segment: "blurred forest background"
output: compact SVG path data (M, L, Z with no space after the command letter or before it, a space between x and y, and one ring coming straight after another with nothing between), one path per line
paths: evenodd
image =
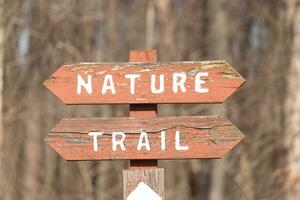
M84 61L128 61L128 54L130 49L158 49L159 61L205 60L224 59L234 66L248 82L223 105L159 105L159 115L224 115L246 134L246 138L222 160L161 161L160 165L166 169L166 200L295 200L300 199L300 17L300 0L105 0L0 0L0 59L1 117L0 146L1 150L0 171L0 200L50 200L54 199L69 200L120 200L122 195L122 169L126 168L128 162L66 162L47 146L43 138L54 125L63 117L112 117L128 115L128 105L120 106L65 106L41 84L56 68L65 63Z

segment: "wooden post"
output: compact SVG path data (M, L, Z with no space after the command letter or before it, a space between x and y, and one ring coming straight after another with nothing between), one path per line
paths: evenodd
M164 168L158 168L158 160L130 160L130 165L128 170L123 170L123 200L130 200L134 200L134 195L138 195L139 192L145 195L146 189L144 183L148 186L162 199L164 199ZM151 117L157 117L157 104L130 104L130 117L140 118ZM157 50L141 50L139 51L130 51L129 62L157 62ZM131 195L131 199L127 197L133 192L137 193ZM145 191L137 191L139 190L143 190Z

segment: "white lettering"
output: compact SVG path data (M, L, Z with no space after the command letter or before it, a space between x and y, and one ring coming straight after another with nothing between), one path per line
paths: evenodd
M185 151L189 149L189 147L187 146L181 146L180 141L180 131L176 131L175 134L175 149L179 151Z
M108 91L106 90L111 90L111 93L114 94L116 93L113 80L112 77L112 75L108 74L106 75L105 75L103 83L102 92L102 94L104 94Z
M92 76L90 75L87 76L88 79L87 82L84 81L81 75L78 74L77 77L77 93L78 95L81 94L81 88L84 87L88 94L91 94L92 92Z
M166 149L165 138L165 131L161 131L161 150L165 150Z
M112 149L113 151L117 151L118 147L123 151L127 150L126 149L124 144L125 138L126 140L126 135L124 132L120 131L118 132L112 132ZM145 150L150 151L151 149L150 144L147 133L143 130L140 134L137 146L137 151L141 151L143 147ZM180 151L185 151L189 150L189 146L185 145L182 145L180 140L180 131L176 131L175 134L175 150ZM102 136L104 134L101 132L95 131L87 133L90 137L91 135L93 139L93 149L96 153L97 152L99 148L98 143L98 136ZM160 138L160 142L161 142L160 146L162 151L166 151L166 133L165 131L161 131Z
M101 132L89 132L88 134L89 136L93 136L93 149L94 151L98 151L98 146L97 137L103 135L103 133Z
M113 132L112 135L112 147L113 151L116 151L117 150L117 146L119 145L122 151L126 150L125 146L124 145L124 141L126 137L125 133L123 132ZM119 135L122 137L118 140L117 141L117 136Z
M205 82L205 81L201 79L201 76L208 76L208 72L200 72L196 74L195 79L195 91L199 93L208 93L208 88L202 88L201 85L202 84L206 83Z
M158 94L164 92L164 75L161 74L159 77L160 79L159 85L159 89L156 88L156 83L155 85L156 79L156 75L151 75L151 92L155 94Z
M178 88L179 86L181 90L184 94L186 91L186 89L184 85L187 78L186 74L183 72L181 73L174 73L173 76L173 91L174 93L178 93Z
M140 74L127 74L126 73L125 78L130 79L130 92L131 94L135 94L135 80L140 77Z
M150 146L147 134L146 132L142 131L139 138L137 149L139 151L143 148L141 147L145 147L147 151L150 151ZM145 140L144 142L142 141Z

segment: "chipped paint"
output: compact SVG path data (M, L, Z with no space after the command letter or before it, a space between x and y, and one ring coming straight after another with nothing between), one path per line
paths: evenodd
M70 144L79 144L88 142L91 140L80 138L74 138L70 139L65 140Z
M223 63L210 63L202 65L202 67L200 68L207 70L217 69L226 67L230 66L225 62L221 62Z
M237 79L242 78L232 69L227 69L223 71L218 73L220 75L223 77L230 79L235 79L239 78Z
M230 133L230 137L235 137L239 136L243 137L242 131L241 133L239 130L232 130Z

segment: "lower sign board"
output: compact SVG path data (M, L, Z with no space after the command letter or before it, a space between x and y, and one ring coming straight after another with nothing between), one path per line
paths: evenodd
M224 117L216 116L197 117L171 117L149 118L90 118L86 119L82 118L66 119L61 120L51 131L46 138L47 143L59 154L66 160L111 160L168 159L216 158L221 158L241 140L244 136L241 132Z

